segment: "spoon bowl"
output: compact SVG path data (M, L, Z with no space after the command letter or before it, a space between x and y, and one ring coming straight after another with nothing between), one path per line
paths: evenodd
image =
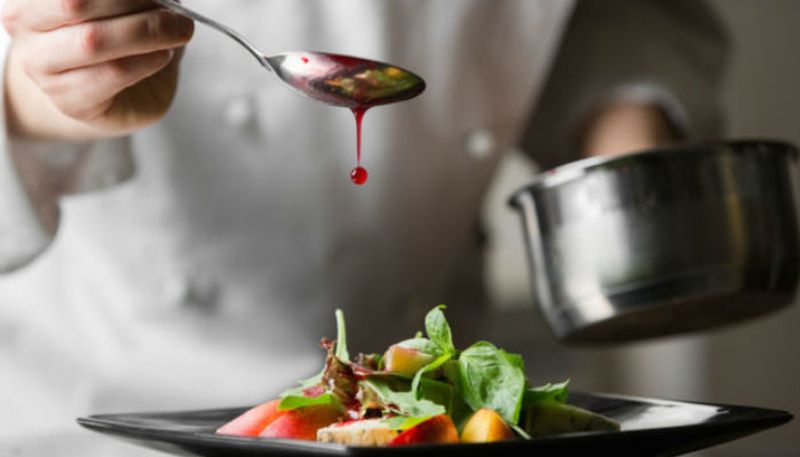
M369 107L397 102L415 97L424 91L425 83L423 79L408 70L386 63L356 57L327 53L303 51L282 53L267 57L268 62L277 76L297 92L331 105L353 108L360 107Z
M258 50L255 46L235 30L194 11L173 0L154 0L158 4L172 11L209 26L229 36L251 53L264 68L272 72L296 92L333 106L364 109L374 106L392 103L414 98L423 92L426 85L422 78L405 69L386 63L355 57L321 52L303 51L267 55Z

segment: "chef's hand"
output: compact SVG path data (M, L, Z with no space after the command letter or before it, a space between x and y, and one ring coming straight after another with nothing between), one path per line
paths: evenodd
M600 110L586 123L582 137L582 151L586 156L615 155L644 150L679 140L679 135L662 108L654 104L631 102L617 102L609 105Z
M158 121L168 110L176 90L178 63L182 47L190 40L194 30L192 21L158 8L150 0L4 0L3 22L12 39L5 77L7 120L11 135L26 138L80 142L125 135Z

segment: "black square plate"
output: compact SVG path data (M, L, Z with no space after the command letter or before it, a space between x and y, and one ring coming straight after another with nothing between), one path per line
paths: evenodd
M214 434L215 429L243 412L244 408L181 412L100 415L77 419L86 428L150 448L179 455L214 457L254 456L267 457L291 455L298 456L454 456L463 457L493 455L501 456L594 455L637 456L674 456L729 441L788 422L793 418L789 412L748 407L683 402L602 394L571 393L569 403L617 419L622 425L622 431L613 433L577 433L551 437L486 444L422 445L386 448L349 447L338 445L290 440L273 440L220 436Z

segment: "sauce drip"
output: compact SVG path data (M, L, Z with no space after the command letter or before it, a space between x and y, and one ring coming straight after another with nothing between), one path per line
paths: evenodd
M357 129L357 163L350 173L351 181L357 185L365 185L368 179L368 172L361 164L362 138L362 122L366 111L373 107L408 100L417 96L425 90L425 82L418 76L404 69L385 63L362 59L355 57L335 54L306 52L301 54L293 53L284 54L280 64L274 69L279 78L293 87L300 93L333 106L349 108L354 113Z
M366 169L360 166L358 166L351 171L351 180L354 184L359 185L363 185L367 182L368 178L368 173Z
M356 119L357 153L357 166L351 172L351 181L357 185L364 185L368 179L368 173L366 169L361 166L362 144L362 125L364 116L369 107L363 106L359 106L351 109Z

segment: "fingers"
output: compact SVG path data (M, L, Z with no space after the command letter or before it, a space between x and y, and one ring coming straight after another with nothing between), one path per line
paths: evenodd
M3 4L3 23L12 36L6 76L10 125L15 126L15 133L36 138L97 138L136 130L152 123L166 112L175 93L180 50L191 38L194 28L192 21L156 7L152 0L6 0Z
M38 56L31 65L41 72L54 73L98 64L103 62L141 54L183 46L190 40L194 29L193 21L165 10L154 10L106 20L94 21L62 28L49 33L43 33L33 36L24 44L28 56Z
M108 18L154 8L157 6L150 0L6 0L3 9L3 20L6 28L12 35L18 31L24 30L39 31L49 31L68 25L104 18Z
M127 57L50 76L43 81L38 82L39 87L45 92L60 111L73 118L89 120L102 115L111 104L115 96L124 90L157 73L166 67L176 57L177 51L170 49Z

